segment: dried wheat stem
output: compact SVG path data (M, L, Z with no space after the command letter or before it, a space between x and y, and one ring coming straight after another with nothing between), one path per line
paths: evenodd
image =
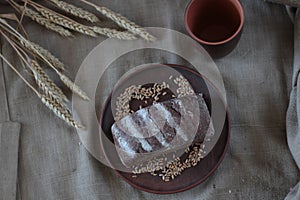
M66 103L57 96L57 94L50 89L47 83L42 80L36 75L34 76L35 80L35 81L38 86L44 93L47 97L51 99L56 101L56 102L70 114L72 113L70 109L68 107Z
M22 11L20 18L17 29L17 31L19 27L23 25L22 24L24 17L25 13L23 12ZM25 7L27 7L27 1L24 1L26 2L22 5Z
M44 95L38 94L40 95L38 95L41 100L50 110L54 112L54 114L63 120L68 124L76 128L81 129L85 127L81 125L76 122L68 111L67 111L62 107L61 106L55 99L52 99Z
M38 55L37 51L45 58L54 66L59 69L64 70L64 64L50 52L46 49L35 43L30 41L25 42L22 38L18 38L20 43L24 47L29 51L33 53L35 55L39 56L39 53Z
M72 20L67 19L63 17L61 17L55 14L44 9L39 9L41 8L37 9L44 17L48 19L52 22L56 24L60 25L64 27L81 33L87 35L94 37L96 37L97 36L91 28L87 26L81 24Z
M3 27L2 23L1 25L0 23L0 35L2 35L7 41L15 51L17 54L20 61L26 72L30 73L26 67L27 65L27 68L30 64L26 61L30 59L28 55L26 53L18 44L12 37L11 38L2 31L2 29L11 34L13 34L9 36L16 36L11 32L11 31L6 28L8 27Z
M84 19L93 23L98 22L99 20L97 16L92 13L74 5L63 1L57 0L47 0L49 1L56 5L59 8L64 11L82 19Z
M64 75L60 72L46 59L37 51L37 54L44 59L45 63L46 61L48 65L53 68L65 85L69 87L73 92L77 94L85 100L89 100L89 98L86 94L81 88L71 81L68 77ZM7 25L6 21L0 18L0 22L4 24L13 31L14 31L16 36L22 39L26 43L30 44L28 40L27 40L21 35L14 29L8 24ZM41 73L44 71L40 71ZM0 26L2 26L1 23Z
M47 28L58 33L63 36L68 36L66 37L72 36L72 33L68 30L51 22L50 20L42 16L42 15L35 11L27 7L19 6L19 7L21 11L24 10L24 14L29 17L34 21Z
M55 99L52 99L46 96L41 94L26 80L11 63L0 53L0 56L7 65L24 81L27 86L31 88L46 106L52 111L60 118L62 119L68 124L76 128L83 129L81 128L85 128L83 126L78 124L72 117L68 110L67 110L60 105Z
M83 126L79 125L78 124L72 117L71 111L69 109L65 102L68 101L68 100L61 90L56 86L43 70L38 64L35 60L31 60L30 63L34 70L33 71L36 82L45 94L45 95L38 94L40 95L38 95L44 104L51 110L59 117L65 121L68 124L76 128L83 128Z
M39 65L35 60L30 60L30 66L34 75L35 79L37 79L39 83L40 81L44 83L47 88L43 89L46 91L50 91L50 96L52 93L53 97L54 97L62 102L64 102L62 101L68 102L68 100L64 93L62 91L50 78Z
M7 23L4 19L0 18L0 26L13 35L19 40L21 40L28 45L32 45L31 42L26 39L17 31ZM37 50L35 50L36 54L41 58L57 73L59 73L59 72L54 65L50 62ZM10 31L6 29L8 28L6 28L7 26L10 30ZM34 48L33 46L32 48Z
M36 83L41 90L43 91L46 96L52 99L55 99L64 107L71 113L71 112L64 101L62 100L60 96L56 95L58 94L56 93L50 88L48 84L41 79L37 74L34 74L34 78Z
M73 92L79 96L83 99L86 100L90 100L90 99L85 92L70 79L70 78L63 74L59 72L58 73L58 74L62 82Z
M126 29L134 34L138 35L148 41L154 41L155 39L156 38L149 33L143 28L139 26L133 22L129 20L123 16L119 14L114 12L111 10L105 7L98 6L86 0L79 0L81 1L91 6L92 6L99 12L110 19L115 22L121 27Z
M97 26L93 27L93 31L98 34L106 36L110 38L116 38L122 40L133 40L137 39L137 37L131 33L129 32L124 32L118 31L114 29L107 28L95 27Z
M75 21L69 18L47 8L40 5L32 1L30 1L28 0L29 4L35 8L42 16L49 20L53 23L57 24L64 27L81 33L84 34L95 37L97 36L95 32L88 26L86 26Z
M11 34L11 31L6 27L2 25L4 24L0 24L0 33L6 40L16 52L18 55L21 61L23 61L28 64L26 61L25 57L28 58L29 58L27 54L26 54L22 48L20 48L14 40L14 39L10 37L5 33L3 31L4 31L5 31L9 34ZM0 20L1 22L1 18ZM2 28L3 30L2 32L2 30ZM13 35L14 37L14 34Z
M7 40L16 51L18 55L21 59L23 61L33 70L34 76L38 84L45 93L47 95L43 95L38 92L20 73L0 52L0 57L25 83L29 87L32 89L45 105L59 117L65 121L68 124L76 128L85 128L79 124L71 117L71 112L65 104L60 98L64 98L61 96L64 95L60 89L55 85L35 60L31 60L21 48L11 40L9 39L7 35L0 30L1 33ZM22 52L28 60L28 63L23 56ZM3 22L0 17L0 22L5 23L5 19ZM0 26L3 28L3 25Z
M36 61L32 60L29 57L20 46L19 46L12 40L0 29L1 34L7 41L16 52L19 57L20 61L25 65L30 67L29 68L34 75L35 80L40 89L49 97L57 99L57 100L62 102L62 104L64 104L62 96L60 95L52 89L51 84L49 84L49 79L51 83L51 81L49 77L45 74ZM27 70L25 67L24 68Z
M27 86L31 89L37 94L39 94L39 92L25 79L13 65L3 56L4 55L0 53L0 56L5 63L21 78Z

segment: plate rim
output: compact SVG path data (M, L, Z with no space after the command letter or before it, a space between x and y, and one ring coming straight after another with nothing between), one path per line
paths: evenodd
M222 162L223 161L228 149L230 142L231 132L230 119L230 115L228 110L228 106L224 103L224 101L222 97L221 99L225 107L226 115L226 117L225 122L223 126L224 127L227 120L227 137L226 144L224 148L221 156L217 163L213 166L213 167L204 177L192 184L177 190L162 191L150 189L146 188L134 183L124 176L121 174L123 173L118 170L114 169L109 161L106 151L104 149L103 145L101 145L101 147L107 160L110 165L110 167L117 175L119 177L127 183L133 187L139 190L150 193L163 195L172 194L183 192L191 189L199 185L205 181L215 172ZM198 76L200 76L211 85L221 98L221 95L217 88L214 85L210 80L199 72L198 72L191 68L183 65L175 64L167 64L163 63L163 65L178 67L186 70L197 75ZM99 129L101 129L102 121L103 123L103 112L101 112L99 123ZM107 98L104 105L104 109L109 103L109 99L111 99L112 92L110 94ZM102 137L101 130L100 131L100 143L102 144ZM133 172L132 175L134 175Z

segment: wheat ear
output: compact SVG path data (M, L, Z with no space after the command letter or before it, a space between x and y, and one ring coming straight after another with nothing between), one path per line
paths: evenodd
M105 7L99 6L90 2L86 0L79 0L93 7L99 12L103 15L107 17L118 24L121 27L126 29L134 34L138 35L148 41L154 41L156 38L149 33L143 28L139 26L133 22L129 20L123 16Z
M89 12L81 8L69 3L63 1L57 0L48 0L57 6L59 8L64 11L82 19L84 19L93 23L98 22L99 20L97 16L92 13Z
M58 75L64 84L68 87L75 93L85 100L89 100L89 98L87 95L81 88L71 81L71 79L67 77L67 76L63 74L59 71L46 59L38 52L37 53L38 55L43 58L43 59ZM4 20L0 18L0 23L2 23L8 27L10 29L15 32L16 36L20 38L30 45L29 41L27 40L13 28ZM44 70L40 71L43 72L43 71Z
M72 30L79 32L83 34L95 37L97 36L95 32L88 26L86 26L75 21L69 18L51 10L36 3L32 1L28 0L28 3L32 6L44 17L54 23L69 29Z
M39 65L35 60L30 60L30 66L32 67L32 71L34 75L35 79L37 79L39 83L40 81L44 83L47 88L43 89L46 91L50 91L53 96L57 99L63 102L63 101L68 102L68 100L64 93L62 91L50 78Z
M57 95L48 85L47 83L40 79L40 77L35 74L34 77L35 81L38 86L43 92L46 96L52 99L56 99L61 105L63 107L71 113L71 112L66 103L59 97Z
M6 21L1 18L0 19L0 26L2 27L14 36L19 40L22 40L26 45L31 46L32 49L34 49L36 54L50 67L56 72L58 72L58 69L46 58L36 49L33 47L31 42L22 36L19 32L9 25ZM6 29L8 28L9 30Z
M70 78L63 74L59 72L57 72L62 82L73 92L79 96L83 99L86 100L90 100L90 99L86 93L70 79Z
M52 99L46 96L41 94L26 80L11 63L0 53L0 58L15 72L24 82L28 87L32 89L45 105L52 111L60 118L62 119L68 124L76 128L82 129L84 127L76 122L71 115L68 110L64 109L55 99Z
M29 17L34 21L41 25L42 25L47 28L58 33L63 36L68 36L66 37L72 36L72 33L66 29L53 23L48 19L42 16L42 15L35 11L27 7L26 8L21 6L19 7L21 11L24 10L24 14L28 17Z
M34 54L34 55L38 56L40 55L36 52L38 51L44 58L48 60L51 64L59 69L64 70L64 64L50 52L46 49L35 43L30 41L25 42L22 38L18 38L18 39L22 46L26 48L26 49Z
M137 37L131 33L129 32L124 32L118 31L114 29L107 28L95 27L97 26L93 27L93 31L98 34L106 36L110 38L116 38L122 40L133 40L137 39Z
M56 101L58 105L59 103L61 107L67 112L71 115L72 112L71 111L66 103L67 102L62 101L61 99L57 98L56 94L48 87L47 83L43 82L38 76L34 76L36 84L37 84L39 88L43 91L44 95L51 99Z
M52 111L54 112L54 114L63 120L68 124L74 127L79 129L83 129L85 127L83 126L78 124L73 118L70 113L63 108L55 99L52 99L44 95L38 94L40 95L38 95L41 100L44 104L46 106Z

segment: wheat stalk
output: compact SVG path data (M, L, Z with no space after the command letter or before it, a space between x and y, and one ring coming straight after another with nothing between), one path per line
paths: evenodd
M3 53L2 55L0 51L0 57L13 71L23 80L25 84L37 94L38 94L38 91L26 80L14 66L3 56Z
M106 36L110 38L116 38L122 40L133 40L137 39L137 37L131 33L129 32L124 32L118 31L114 29L107 28L103 28L95 26L94 25L93 30L94 32L99 34L102 35Z
M81 88L71 81L72 80L65 75L60 72L46 59L42 56L40 52L37 51L37 54L41 57L42 57L45 62L56 72L64 84L69 88L75 93L85 100L89 100L89 98L87 95ZM27 40L21 35L4 20L0 18L0 23L2 23L3 24L13 31L17 38L18 37L25 41L24 42L29 44L30 46L30 42ZM40 72L42 73L43 71L41 70ZM0 25L1 27L1 24Z
M27 0L29 1L27 2L36 9L40 14L51 22L69 29L72 30L79 32L83 34L95 37L97 36L95 32L88 26L86 26L75 21L69 18L44 7L32 1Z
M29 62L33 73L35 78L43 82L47 88L43 89L46 91L51 91L51 92L55 98L63 102L63 101L68 102L68 100L64 93L62 91L50 78L39 65L35 60L30 60Z
M46 49L35 43L30 41L25 42L22 38L18 38L21 45L34 54L34 55L39 56L38 52L45 58L54 66L58 68L58 69L65 70L64 65L63 63L50 52Z
M57 0L47 0L49 1L56 5L56 6L62 10L75 16L86 20L91 22L94 23L99 21L98 17L92 13L89 12L81 8L69 3L63 1Z
M24 11L24 14L29 17L34 21L47 28L58 33L63 36L68 36L66 37L72 36L72 33L68 30L51 22L50 20L42 16L42 15L35 11L27 7L19 6L19 10L22 11Z
M58 26L51 22L50 20L43 17L38 13L29 8L25 8L25 15L29 17L34 21L35 21L41 25L42 25L49 29L58 33L63 36L68 36L66 37L72 36L72 33L64 28L60 26Z
M52 99L46 96L41 94L25 79L11 63L0 53L0 56L5 63L21 78L28 87L32 89L41 100L43 103L45 105L52 111L60 118L66 122L68 124L76 128L83 129L81 128L85 128L83 126L78 124L73 118L69 112L69 111L62 107L56 99Z
M43 70L38 63L38 62L30 58L20 46L19 46L12 40L0 29L0 32L16 52L23 64L26 64L32 72L34 76L35 80L37 84L48 97L54 98L61 102L64 105L64 101L68 101L67 97L64 94L54 83L50 78Z
M143 28L139 26L133 22L129 20L123 16L105 7L99 6L90 2L86 0L79 0L93 7L99 12L103 15L107 17L118 24L121 27L126 29L134 34L138 35L148 41L154 41L156 38L149 33Z
M74 127L79 129L83 129L84 127L76 122L68 111L67 111L54 99L52 99L44 95L38 94L39 97L46 107L47 107L57 116L63 120L68 124Z
M7 21L1 18L0 19L0 27L1 27L12 35L20 41L21 41L32 49L36 55L37 55L47 64L56 72L58 71L54 65L40 52L39 53L38 49L34 48L33 43L25 38L16 30L6 22Z
M86 93L70 79L70 78L63 74L59 72L58 73L58 74L62 82L73 92L82 98L82 99L86 100L90 100L90 99Z
M66 96L64 94L47 75L38 64L35 60L31 60L30 62L34 76L36 82L39 87L49 99L51 99L57 103L58 105L71 115L71 112L65 102L68 102L68 100Z
M61 105L63 107L71 113L71 112L66 104L61 98L61 97L56 94L58 93L56 93L50 88L48 84L41 79L37 74L34 74L34 78L36 83L40 89L41 89L46 96L52 99L56 99Z
M56 101L61 107L65 109L65 111L69 113L71 115L72 112L71 111L68 107L66 103L59 98L56 93L52 92L54 91L50 89L47 83L46 83L37 76L35 74L34 79L35 77L35 81L38 86L44 93L47 97L51 99Z

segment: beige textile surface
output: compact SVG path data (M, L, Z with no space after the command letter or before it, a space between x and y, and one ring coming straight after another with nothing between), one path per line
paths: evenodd
M231 143L224 160L214 174L202 184L188 191L174 195L160 196L139 191L118 178L111 169L101 164L90 155L81 143L75 130L69 127L47 110L38 99L6 65L3 66L5 76L6 92L11 120L22 123L18 159L18 199L175 199L283 199L300 179L299 171L288 148L286 136L286 115L292 83L294 44L294 27L283 6L272 4L259 0L241 0L245 10L245 22L244 33L238 46L230 55L216 62L224 79L231 117ZM170 28L186 33L183 19L184 11L188 1L184 0L102 0L97 2L123 14L134 21L144 26L154 26ZM75 77L76 72L86 55L100 42L105 38L101 37L96 39L76 34L76 38L66 39L48 31L33 23L27 21L25 26L29 33L32 40L41 44L53 52L68 65L68 76ZM149 53L143 52L126 58L128 62L114 63L120 67L105 75L103 85L99 88L105 88L118 79L122 70L132 60L182 64L184 62L172 56L161 53ZM2 51L10 60L14 60L15 55L6 42L2 42ZM5 110L5 106L1 106L1 112ZM7 9L1 5L0 10Z

